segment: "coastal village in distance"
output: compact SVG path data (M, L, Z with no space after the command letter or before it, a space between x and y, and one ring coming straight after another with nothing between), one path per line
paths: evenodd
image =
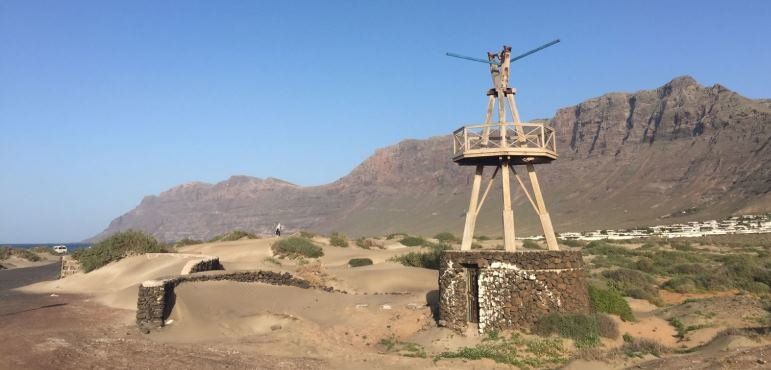
M563 240L583 240L587 241L602 240L623 240L654 237L670 238L691 237L699 237L715 235L742 234L771 233L771 213L764 214L733 216L720 220L694 221L685 223L634 228L633 229L599 230L583 232L567 232L559 233L558 237ZM542 235L523 238L534 240L544 239Z

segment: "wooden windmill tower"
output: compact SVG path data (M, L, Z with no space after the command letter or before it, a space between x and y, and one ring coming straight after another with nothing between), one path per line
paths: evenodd
M476 167L462 241L461 250L470 250L478 214L491 188L496 175L500 172L503 192L503 215L504 245L506 251L516 251L514 216L511 204L510 178L512 173L540 219L547 244L549 250L559 250L549 214L546 208L534 165L548 163L557 158L555 133L552 128L542 123L521 123L515 100L516 89L509 87L510 63L557 43L560 41L555 40L514 58L510 56L511 48L505 45L500 53L488 53L488 59L484 60L451 53L446 55L489 64L493 87L487 92L488 100L484 124L464 126L454 132L453 160L460 165ZM480 200L479 196L485 166L491 166L495 168ZM515 169L515 165L524 165L531 184L533 197Z

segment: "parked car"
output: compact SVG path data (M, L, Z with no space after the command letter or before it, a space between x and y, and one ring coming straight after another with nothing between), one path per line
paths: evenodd
M53 251L58 254L64 254L68 252L68 250L67 246L63 245L57 245L52 247Z

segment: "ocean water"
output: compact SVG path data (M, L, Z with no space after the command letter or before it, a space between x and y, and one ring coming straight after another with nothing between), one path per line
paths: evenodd
M69 252L79 249L88 247L92 244L86 243L36 243L14 244L10 244L0 243L0 246L4 246L11 247L15 248L28 249L41 246L47 247L51 247L57 245L63 245L67 246Z

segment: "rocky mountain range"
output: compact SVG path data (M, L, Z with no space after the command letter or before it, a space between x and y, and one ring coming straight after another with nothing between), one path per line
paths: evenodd
M679 77L658 88L631 93L610 93L558 111L550 121L557 133L560 159L537 169L556 232L639 226L710 218L771 210L771 100L753 100L742 96L718 84L706 88L688 76ZM305 188L278 179L235 176L217 184L189 183L144 198L136 208L112 221L107 229L92 239L130 228L145 230L161 239L206 238L237 228L267 234L278 220L291 230L340 231L354 236L404 232L429 235L443 230L461 234L474 168L457 166L451 159L452 140L449 135L421 140L407 140L377 151L347 175L330 184ZM498 180L477 221L478 234L501 235L500 185ZM515 184L515 216L518 236L541 233L535 215L522 191Z

